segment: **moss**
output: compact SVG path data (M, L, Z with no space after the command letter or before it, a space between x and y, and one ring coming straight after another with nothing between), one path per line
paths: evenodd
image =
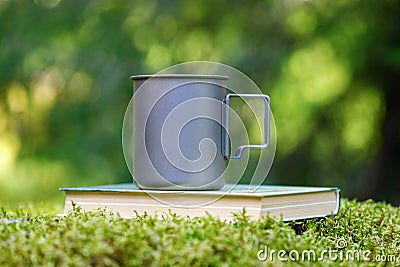
M333 217L284 223L267 217L257 221L251 221L244 211L236 214L232 222L223 221L211 216L191 219L170 214L162 216L139 215L132 219L123 219L103 209L92 212L85 212L77 207L65 217L58 217L51 213L51 209L47 207L24 206L16 209L0 208L0 266L52 266L56 265L81 266L116 266L120 265L137 266L230 266L288 265L338 265L351 266L355 264L375 266L377 257L385 255L388 264L400 264L400 214L399 209L384 203L350 201L343 199L340 213ZM369 251L368 259L347 258L346 252L351 252L353 256L355 251ZM313 258L300 258L304 251L313 251L317 257ZM286 257L279 259L277 253L280 249L286 253ZM333 251L336 258L326 254L327 249ZM263 262L258 256L262 259L265 255L269 256ZM323 254L323 261L318 259Z

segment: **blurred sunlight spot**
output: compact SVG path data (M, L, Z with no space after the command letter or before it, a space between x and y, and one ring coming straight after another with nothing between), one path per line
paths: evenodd
M212 54L217 52L213 46L212 41L208 33L202 30L195 30L188 34L183 43L183 56L187 61L194 60L200 60L205 58L209 58Z
M279 144L278 154L283 156L289 154L294 150L295 150L299 143L306 139L310 132L313 125L311 120L312 114L312 107L305 102L299 95L297 91L296 85L289 77L287 68L284 68L283 73L283 77L282 79L271 92L271 99L275 99L272 108L275 119L277 135L278 140L282 140Z
M287 155L297 148L297 146L307 138L314 127L315 121L312 121L313 114L319 111L315 108L328 104L338 98L346 89L349 83L351 74L347 64L338 58L335 51L329 42L324 39L319 39L306 46L294 51L283 65L281 78L275 86L271 93L271 98L277 100L280 104L273 106L278 138L285 141L280 143L280 147L276 152L282 155Z
M60 0L34 0L34 3L39 6L42 7L50 9L55 7L62 1Z
M344 104L340 109L341 116L343 120L342 139L344 149L351 152L362 152L366 153L367 148L371 146L378 138L381 120L384 112L383 107L384 106L382 93L378 90L373 88L364 87L349 95Z
M299 49L293 53L289 60L289 69L294 81L294 85L301 94L304 99L310 103L321 105L325 104L337 97L344 92L349 82L350 76L348 67L335 56L335 52L328 41L324 40L318 40L308 47Z
M134 7L131 11L128 18L124 21L123 26L122 24L123 29L130 33L135 34L136 30L140 26L144 25L153 15L157 6L156 7L156 2L152 1L136 1Z
M20 141L17 136L11 133L9 133L3 132L5 133L0 133L0 174L4 174L3 173L8 171L12 168L17 156L20 149Z
M55 102L58 93L63 89L65 84L64 79L59 71L55 68L52 68L38 74L33 80L32 84L33 94L33 100L35 107L41 110L45 110L51 107Z
M27 93L25 89L22 84L16 81L13 81L8 89L7 100L8 105L11 112L18 113L27 112L28 108L28 98Z
M140 51L145 53L149 51L150 47L155 43L155 34L153 30L154 29L144 25L136 28L135 32L132 37L132 42L135 47L140 50Z
M306 9L304 5L302 8L300 8L290 15L286 21L286 24L289 31L290 32L297 35L302 36L312 33L315 29L317 25L317 19L315 15L308 9Z
M167 67L171 62L171 57L169 53L169 50L163 46L158 44L155 44L150 48L146 58L146 63L152 70L156 72L158 70Z
M90 75L85 72L81 71L82 72L75 72L72 76L68 83L65 93L67 99L72 101L73 102L79 102L89 98L91 91L93 83L93 81Z

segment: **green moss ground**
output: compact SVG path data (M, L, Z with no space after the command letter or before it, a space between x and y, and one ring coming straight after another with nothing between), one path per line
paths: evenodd
M400 210L388 204L370 201L361 202L342 199L340 214L331 218L315 219L285 223L267 217L258 221L250 221L245 212L237 213L233 222L225 222L211 216L200 218L190 219L168 214L160 217L148 216L138 216L134 219L122 219L104 210L93 212L84 212L77 208L65 217L57 217L51 207L41 206L25 206L18 208L0 208L0 266L86 266L90 265L101 266L127 265L132 266L244 266L276 265L335 266L339 265L348 266L385 266L400 265Z

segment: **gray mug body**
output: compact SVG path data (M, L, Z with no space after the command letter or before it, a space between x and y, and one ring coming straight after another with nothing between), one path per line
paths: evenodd
M216 190L222 188L225 182L226 161L222 153L222 147L223 133L221 119L222 102L227 92L225 86L228 77L211 75L168 74L162 75L143 75L130 77L134 82L134 135L133 178L140 188L145 189L172 190Z

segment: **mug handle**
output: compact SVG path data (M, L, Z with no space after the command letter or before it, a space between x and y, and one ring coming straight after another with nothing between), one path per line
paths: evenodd
M241 159L242 153L245 148L254 149L263 149L269 147L270 137L270 100L269 96L262 94L226 94L223 100L224 108L222 113L222 118L225 128L223 126L223 135L222 140L223 138L222 152L225 159L230 160ZM264 99L265 103L264 116L264 140L263 144L259 145L253 145L249 144L247 145L242 145L237 148L235 155L230 155L229 143L230 145L229 138L229 123L230 111L229 113L230 105L230 97L253 98L260 98Z

